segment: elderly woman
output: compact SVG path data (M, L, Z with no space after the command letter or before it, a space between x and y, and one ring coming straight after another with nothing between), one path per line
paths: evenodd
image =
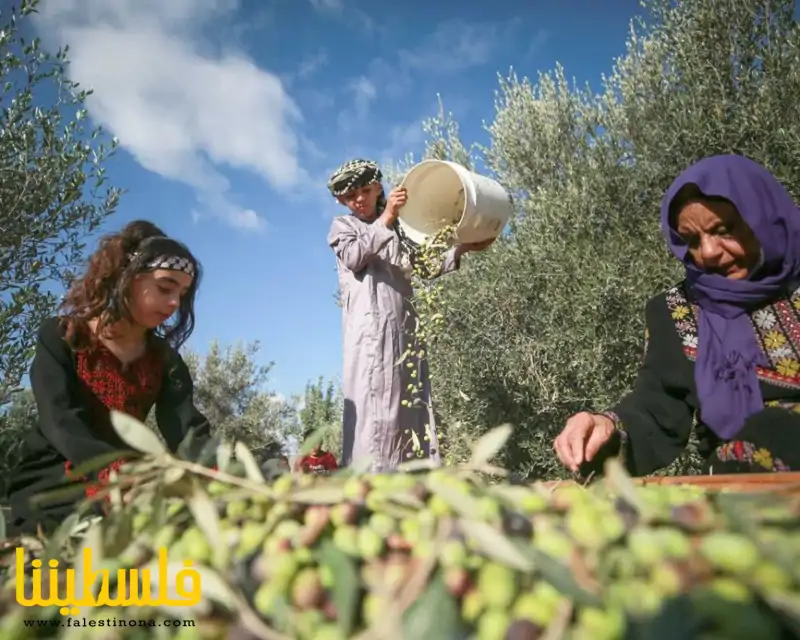
M670 187L662 204L662 228L671 251L685 265L685 280L651 299L646 306L645 357L632 391L610 410L599 413L582 412L571 417L553 445L561 462L574 472L610 453L620 453L633 475L645 475L669 465L685 448L695 421L707 473L783 472L800 468L800 212L787 191L765 168L737 154L704 158L683 172Z
M358 159L343 164L330 178L328 187L332 195L351 212L334 219L327 239L336 256L343 313L344 370L343 377L344 415L341 467L347 466L363 459L371 459L371 471L389 471L414 454L414 440L420 443L416 453L439 462L440 458L430 394L427 363L424 358L411 358L401 365L399 361L411 343L416 316L410 301L413 294L411 282L413 252L398 234L396 219L407 198L405 188L393 189L387 200L381 183L383 174L375 163ZM445 254L442 267L435 277L459 268L461 258L466 252L484 250L490 242L455 245ZM407 364L412 361L423 389L419 402L406 404L408 387L415 381Z

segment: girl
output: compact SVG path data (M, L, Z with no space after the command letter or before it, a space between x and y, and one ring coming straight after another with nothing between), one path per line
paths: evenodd
M334 218L327 241L336 255L343 311L344 363L343 391L344 399L342 467L371 458L371 471L390 471L413 455L413 436L420 442L423 456L439 462L440 458L430 395L427 361L423 358L413 358L423 389L421 403L407 406L401 401L410 383L415 382L408 368L397 364L406 350L416 316L411 300L413 293L411 282L411 254L405 250L396 226L398 214L408 197L403 187L395 188L386 199L382 185L382 173L375 163L364 160L353 160L341 166L331 177L328 184L329 191L351 213ZM485 250L492 243L492 239L481 243L456 245L448 251L437 276L459 269L461 257L467 252Z
M129 223L121 232L103 238L84 275L73 283L64 299L61 316L48 319L41 325L30 371L30 381L39 416L24 440L21 461L10 483L9 496L11 507L9 536L52 531L75 507L76 499L61 499L38 506L30 504L30 497L76 479L69 471L94 459L118 459L92 477L101 482L124 462L126 447L110 425L109 410L122 411L143 422L154 405L159 429L173 453L191 430L194 444L201 447L210 437L209 421L193 406L193 383L178 350L194 329L194 302L200 279L200 265L184 245L167 237L157 226L143 220Z

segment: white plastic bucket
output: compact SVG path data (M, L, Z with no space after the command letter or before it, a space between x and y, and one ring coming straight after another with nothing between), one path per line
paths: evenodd
M400 209L398 219L404 233L413 243L420 244L446 226L456 223L455 240L460 243L475 243L498 237L505 227L512 213L512 202L510 196L496 180L472 172L457 163L439 160L426 160L412 167L401 182L407 191L407 200L404 206Z

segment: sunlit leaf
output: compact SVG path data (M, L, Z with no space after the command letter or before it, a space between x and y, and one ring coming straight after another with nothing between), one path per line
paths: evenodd
M353 462L349 465L348 470L352 475L361 475L369 472L373 465L374 460L374 456L368 454L361 457L356 461Z
M233 456L233 452L230 444L223 442L217 446L217 466L220 471L227 472L229 468Z
M513 431L513 426L508 425L502 425L493 429L480 438L473 448L471 460L471 464L478 466L487 464L496 455L501 451L510 437Z
M237 461L241 462L244 466L246 476L252 481L263 483L265 479L258 464L250 451L243 442L236 441L234 450Z
M83 483L70 483L70 484L54 489L44 491L33 495L30 500L31 504L35 506L39 506L56 502L76 499L84 496L86 491L86 485Z
M224 565L228 556L228 546L224 540L216 507L207 494L199 486L195 486L187 502L188 506L197 525L206 536L214 552L215 566L219 567Z
M110 413L111 421L115 431L123 441L136 451L156 456L167 454L167 450L164 445L152 431L146 426L131 416L121 412L112 410Z
M184 477L186 472L184 468L178 467L174 467L166 470L164 474L164 479L166 484L174 484L180 481Z
M303 442L298 455L304 456L308 454L313 450L321 445L326 435L326 431L324 427L317 429L307 438Z
M453 638L460 621L460 613L457 603L446 587L442 575L438 574L431 581L426 590L412 605L406 613L403 620L404 638L431 639L435 638L448 639Z
M620 461L614 458L609 458L604 465L604 476L608 485L614 488L624 500L642 516L647 517L651 511L638 492L634 483Z
M117 486L118 474L113 468L109 473L109 496L112 507L119 510L123 503L122 490Z
M596 595L586 590L579 584L570 568L565 564L536 549L529 548L530 555L533 559L537 570L541 576L561 593L565 595L574 602L586 606L595 607L600 605L600 600Z
M441 466L437 462L429 458L422 459L414 459L401 463L397 468L398 472L411 473L430 470Z
M336 547L330 541L326 540L322 544L319 555L322 564L327 566L332 575L336 578L333 584L332 593L332 599L336 608L338 624L345 637L349 637L353 630L357 614L359 579L354 561Z
M775 592L774 590L765 596L765 599L769 604L781 617L787 628L796 637L800 637L800 598L796 594Z
M81 464L77 465L70 470L70 475L77 478L90 475L90 474L108 467L111 463L116 462L122 457L123 452L119 452L115 451L97 456Z
M531 572L536 566L531 547L522 546L517 541L509 539L501 532L490 525L481 521L463 519L459 525L464 533L471 539L483 555L497 560L520 571Z
M102 562L104 558L103 533L102 524L102 520L97 520L88 526L84 534L76 554L77 562L74 563L75 577L75 584L79 585L83 584L83 577L85 566L83 560L85 551L90 551L93 569L96 570L98 564ZM99 580L93 588L93 595L96 594L100 586Z
M44 556L45 560L55 559L60 560L61 550L68 540L79 521L79 514L73 513L66 517L56 530L50 537L45 547Z
M337 504L344 501L346 496L343 486L319 486L306 489L300 489L293 491L290 495L291 501L300 504L317 504L321 505L330 504Z
M411 355L412 351L411 349L406 349L399 359L395 362L394 366L398 366L403 364L407 358Z
M457 514L466 518L475 519L479 519L481 510L480 504L474 496L465 493L445 483L438 483L429 479L426 483L428 490L437 495Z

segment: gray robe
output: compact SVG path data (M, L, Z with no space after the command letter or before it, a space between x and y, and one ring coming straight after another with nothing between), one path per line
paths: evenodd
M372 460L371 472L390 471L401 463L412 459L414 433L426 458L441 462L431 397L427 363L424 358L408 358L401 364L397 364L410 342L410 335L415 325L415 314L410 302L413 291L411 284L411 269L396 233L379 222L365 223L352 214L334 218L327 240L336 255L342 308L344 364L342 386L344 401L342 456L341 467L348 466L370 456ZM422 401L404 407L400 401L415 399L407 389L414 380L407 362L413 362L423 384L423 392L415 397ZM446 253L441 270L435 277L460 268L454 247Z

